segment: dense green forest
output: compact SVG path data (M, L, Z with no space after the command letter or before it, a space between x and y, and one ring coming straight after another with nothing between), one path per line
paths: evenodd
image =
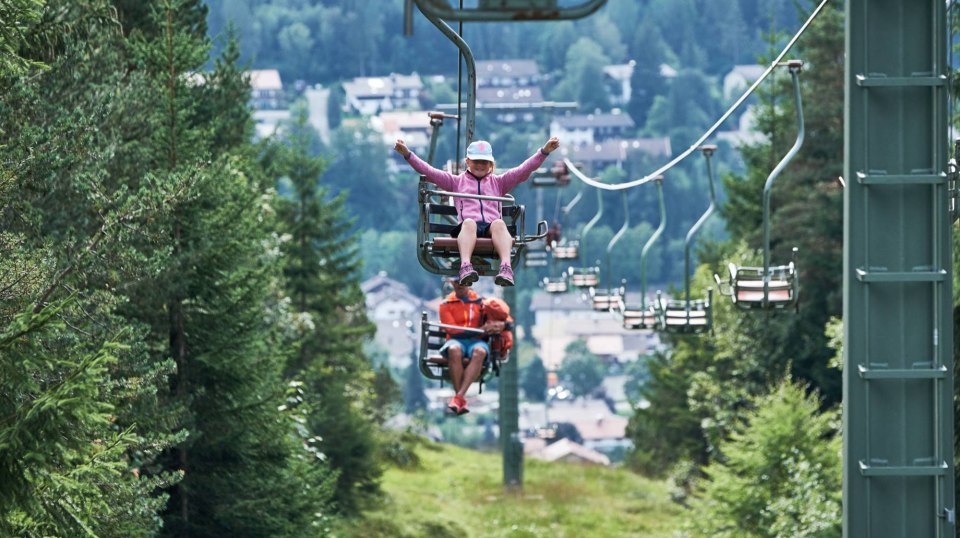
M362 349L372 333L358 282L373 270L414 266L405 281L424 296L435 292L436 280L412 264L414 213L381 209L413 206L413 174L383 172L389 149L366 125L344 121L324 147L298 104L281 135L254 143L247 68L278 67L285 78L329 85L362 74L455 72L453 47L418 18L413 38L403 38L401 1L231 0L11 0L0 5L0 358L0 536L315 536L362 518L365 505L384 502L383 469L398 462L415 468L409 438L381 427L403 399L391 373L376 367ZM800 313L747 316L726 301L715 302L713 334L669 337L667 350L643 358L643 375L627 391L646 402L629 419L634 448L624 469L669 481L676 506L693 512L682 532L697 536L840 536L838 317L841 313L842 192L836 180L843 163L843 26L841 6L829 5L797 43L793 55L807 62L802 75L807 138L802 150L779 179L773 202L773 260L785 259L796 245L803 289ZM635 58L642 96L631 110L641 135L667 136L681 150L726 106L717 96L716 79L735 63L764 62L810 9L809 2L654 0L611 0L599 14L578 22L469 26L466 37L485 58L536 57L560 98L587 98L580 51L593 50L615 63ZM731 260L755 265L759 259L762 183L797 135L788 78L780 72L755 96L762 144L722 149L723 221L702 235L693 287L699 297ZM689 160L668 173L669 246L652 257L650 271L657 284L680 286L683 234L705 207L703 161ZM655 191L641 188L630 191L631 229L610 266L632 279L640 249L656 221ZM518 162L545 139L543 125L504 128L481 116L477 121L507 162ZM616 196L605 194L606 217L586 247L586 259L601 259L606 243L625 218ZM580 189L586 196L564 225L574 233L596 211L594 191L578 184L559 196L568 201ZM637 176L656 164L638 158L621 170L596 171L607 182ZM518 272L519 318L542 273ZM671 82L649 74L662 61L680 73ZM414 392L405 399L411 412L423 405Z
M357 244L339 200L317 185L325 161L304 152L304 136L291 128L288 138L253 145L249 97L236 39L229 39L210 65L205 4L193 0L52 2L6 2L0 5L3 99L0 128L2 134L0 300L0 536L301 536L332 518L350 515L379 489L381 447L387 442L377 425L385 418L375 397L397 391L388 377L378 376L360 349L373 328L366 320L358 280ZM276 195L281 178L293 188L283 199Z

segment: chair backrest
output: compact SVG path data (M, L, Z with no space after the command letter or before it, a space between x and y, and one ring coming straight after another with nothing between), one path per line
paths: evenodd
M429 379L442 381L450 381L447 359L441 355L440 350L446 341L446 330L437 322L432 322L428 320L426 312L422 312L421 319L420 349L418 366L422 375ZM493 340L499 335L493 335L484 339L490 344L491 352L484 364L477 383L482 394L483 384L492 369L496 376L499 376L501 359L497 351L498 347L494 345Z

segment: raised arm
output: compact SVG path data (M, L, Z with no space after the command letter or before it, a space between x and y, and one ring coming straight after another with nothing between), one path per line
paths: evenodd
M503 193L507 193L520 183L527 180L532 173L545 161L547 156L553 151L559 147L559 141L557 137L551 137L535 154L530 157L520 165L507 171L501 177L503 189Z
M398 139L394 147L395 151L401 154L414 170L425 177L427 181L435 184L443 190L449 191L453 191L456 183L455 178L453 175L433 167L421 159L407 147L405 143L402 139Z

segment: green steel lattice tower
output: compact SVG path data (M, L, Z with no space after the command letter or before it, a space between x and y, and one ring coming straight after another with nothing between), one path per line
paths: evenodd
M948 175L946 15L944 0L846 0L845 138L844 265L843 283L844 305L843 530L846 537L943 537L956 535L954 499L951 218L949 212Z

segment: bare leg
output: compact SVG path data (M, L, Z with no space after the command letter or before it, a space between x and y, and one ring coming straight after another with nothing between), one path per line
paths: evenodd
M510 256L513 239L510 234L505 223L502 219L497 219L491 224L490 231L494 248L501 261L501 264L510 264L511 260Z
M461 386L457 391L457 395L464 396L468 390L471 384L477 380L481 371L486 354L485 350L478 346L474 348L469 362L463 377Z
M448 364L448 368L453 386L459 395L459 390L463 383L464 372L463 361L463 349L458 345L450 347L447 351Z
M476 244L477 236L477 227L476 222L472 219L465 219L462 224L460 233L457 238L458 247L461 259L461 263L470 263L471 258Z

